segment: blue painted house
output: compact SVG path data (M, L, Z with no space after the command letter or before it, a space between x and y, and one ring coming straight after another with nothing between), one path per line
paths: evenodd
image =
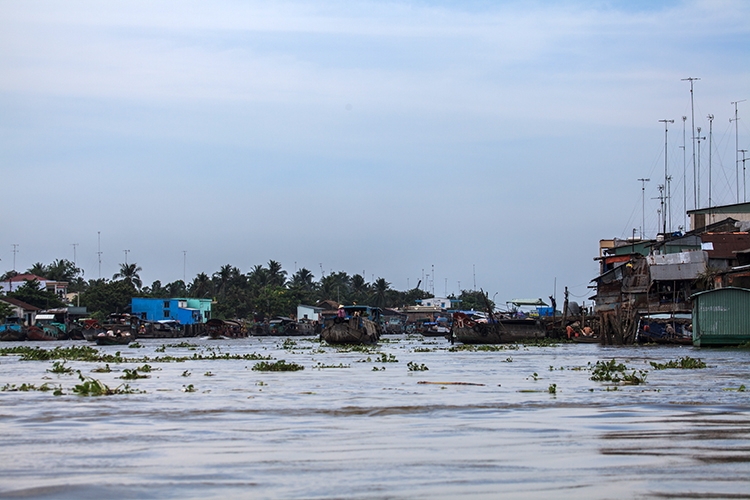
M177 298L141 298L135 297L131 299L131 313L136 316L144 320L151 321L174 320L184 325L189 324L204 323L211 318L211 299Z

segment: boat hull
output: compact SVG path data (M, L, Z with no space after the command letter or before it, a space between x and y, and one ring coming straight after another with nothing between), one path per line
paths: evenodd
M543 326L539 321L522 319L524 320L500 320L488 323L460 322L454 322L453 333L455 340L464 344L498 344L511 343L539 339L546 337L546 332Z
M377 324L368 319L360 317L352 317L350 318L335 318L332 324L325 327L321 333L321 339L330 344L376 344L380 336L380 330Z

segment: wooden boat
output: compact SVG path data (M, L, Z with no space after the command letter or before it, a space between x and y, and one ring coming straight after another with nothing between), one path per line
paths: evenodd
M129 333L121 334L115 334L111 329L106 333L101 333L97 336L95 341L97 345L126 345L135 340L134 336L130 335Z
M328 344L373 344L377 343L382 333L382 329L380 325L380 309L368 306L364 306L352 305L354 306L343 306L344 313L344 317L337 317L332 320L327 320L321 333L321 340L325 340Z
M48 332L41 328L37 326L29 326L26 333L27 340L32 341L54 341L59 339Z
M0 325L0 341L21 341L26 340L26 330L22 323L20 318L16 317L6 318L6 323Z
M456 312L453 316L453 324L450 338L465 344L495 344L510 343L542 338L546 337L546 330L539 320L531 319L497 319L491 313L485 321L479 321L462 312Z
M637 339L639 343L675 344L684 345L693 345L693 340L692 333L689 328L692 321L691 315L685 314L676 314L672 315L666 314L657 314L641 317L638 326Z

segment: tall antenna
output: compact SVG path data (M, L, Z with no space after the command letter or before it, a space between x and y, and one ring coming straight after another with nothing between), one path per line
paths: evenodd
M691 111L692 145L693 180L694 182L694 209L698 209L698 199L696 179L696 163L695 140L694 104L693 82L701 79L690 77L681 80L690 82Z
M745 99L736 101L730 103L734 105L735 111L735 115L734 119L729 118L730 124L733 120L735 124L736 154L736 172L737 194L737 203L739 203L739 156L738 133L738 104L747 100Z
M186 284L186 257L187 251L185 250L183 250L183 283Z
M745 149L743 149L739 151L742 152L743 158L742 157L743 169L743 201L747 203L746 188L746 178L745 173L746 175L745 166L745 159L746 161L745 154L749 151Z
M708 193L708 208L710 209L712 206L712 124L714 117L713 113L708 115L709 123L709 170Z
M101 279L101 266L102 262L101 259L102 251L101 253L100 238L100 231L97 231L98 239L98 249L97 253L98 257L98 261L99 279Z
M651 178L640 178L636 179L642 183L642 223L640 232L641 236L641 239L645 239L644 235L645 221L645 182L649 182Z
M687 116L682 116L683 128L683 144L681 147L683 151L683 230L687 231L687 206L686 183L686 138L685 127Z
M71 244L73 247L74 259L73 264L74 262L74 267L76 267L76 261L77 263L76 254L76 248L78 245L78 243L75 243Z
M434 269L435 267L433 263L431 266L432 275L431 288L431 292L434 296L435 294L435 289L434 287L435 273Z
M662 119L658 122L663 122L665 126L665 164L664 177L665 181L664 185L668 186L669 179L667 158L668 160L668 144L667 140L668 136L668 123L674 123L674 119ZM670 225L670 233L671 231L671 209L667 206L668 210L665 213L664 218L663 233L666 234L667 224L667 212L669 213ZM667 189L667 194L669 194L669 189ZM671 201L667 199L667 204Z
M700 158L700 146L701 140L705 140L707 137L700 137L701 127L697 127L698 136L697 136L692 139L697 140L698 145L697 172L698 177L697 178L698 185L697 188L697 202L699 207L700 205Z
M476 291L476 277L475 264L473 264L473 279L474 291Z
M128 261L128 253L131 251L129 250L123 250L123 251L125 255L125 264L127 267Z
M12 244L13 248L13 271L16 271L16 255L18 252L18 248L19 244Z

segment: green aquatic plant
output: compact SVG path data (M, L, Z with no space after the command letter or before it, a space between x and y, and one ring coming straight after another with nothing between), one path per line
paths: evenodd
M47 372L51 373L60 374L71 374L75 371L71 368L66 366L64 361L54 361L51 369L47 369Z
M294 363L288 363L284 360L279 360L273 363L266 361L262 361L257 363L253 366L252 370L257 371L296 371L303 370L304 366Z
M413 352L418 353L431 352L435 349L428 348L418 347L414 349L413 348Z
M624 363L617 363L614 358L610 361L597 361L592 369L592 373L590 379L594 381L605 382L621 383L636 385L645 383L647 374L647 370L634 370L628 374L629 369Z
M138 373L138 369L123 369L123 375L118 378L128 380L134 380L148 378L150 377L147 375Z
M313 366L314 369L322 370L320 369L339 368L349 368L352 366L351 365L340 363L336 365L333 364L329 365L324 364L320 362Z
M550 384L548 388L548 392L551 394L556 394L557 390L557 388L556 384L552 383L554 384Z
M53 390L57 390L57 388L50 387L46 382L40 386L36 386L33 384L22 383L19 387L14 384L7 384L0 389L0 391L7 392L25 392L34 391L47 392ZM61 389L61 385L57 387Z
M183 385L183 392L191 393L196 391L194 385L192 384L188 384L187 386Z
M103 367L98 367L92 370L92 372L101 373L109 373L112 371L109 365L110 364L105 364L105 366Z
M190 372L187 370L185 370L182 374L181 376L183 377L187 377L191 376L191 372Z
M655 370L674 369L701 369L706 368L706 363L699 359L692 358L688 356L686 356L677 360L671 360L665 363L650 362L650 364Z
M204 373L204 376L209 377L215 376L215 374L210 371L208 371Z
M128 345L128 348L138 349L139 348L143 348L145 347L141 344L137 342L133 342Z
M73 391L76 394L82 396L106 396L122 394L130 394L141 393L145 392L132 388L128 384L124 384L113 389L109 387L99 380L89 377L84 377L79 369L77 372L81 383L74 386Z
M407 363L407 367L409 371L413 372L418 371L426 371L430 369L424 364L419 364L411 361Z

